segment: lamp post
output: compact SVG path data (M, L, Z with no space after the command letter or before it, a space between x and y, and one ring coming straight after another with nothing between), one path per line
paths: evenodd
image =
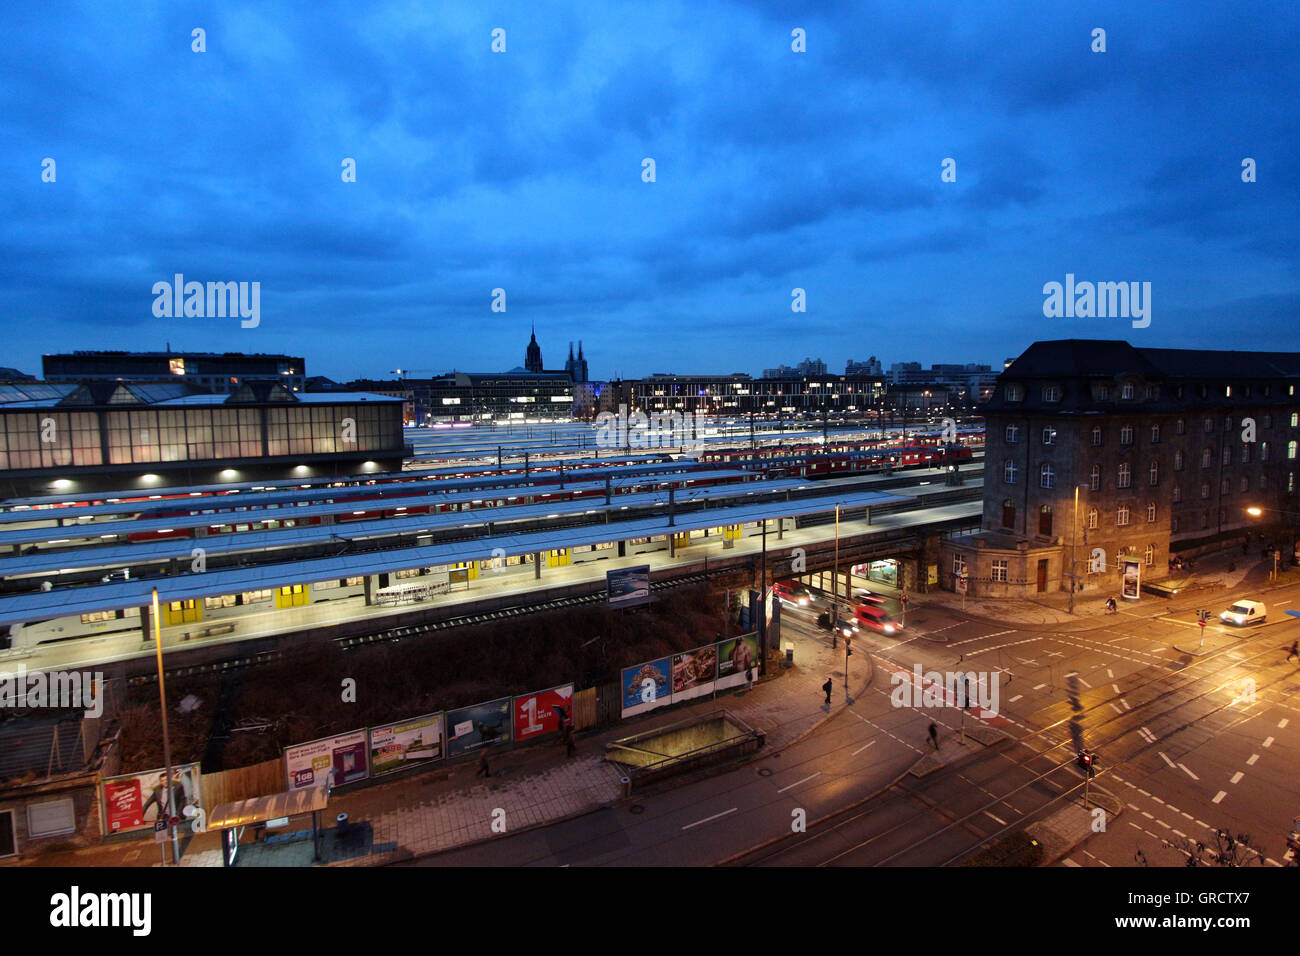
M1273 514L1284 515L1294 517L1300 514L1300 512L1284 511L1286 510L1264 508L1259 506L1252 506L1245 508L1246 513L1253 517L1260 517L1266 512ZM1278 577L1280 557L1280 548L1273 548L1273 570L1271 574L1271 580L1276 581Z
M166 777L165 782L167 825L172 834L173 852L173 863L179 863L179 846L177 828L171 825L170 818L178 816L175 805L175 791L172 778L172 768L169 739L162 658L162 642L158 590L152 588L152 605L160 698L164 756Z
M1077 554L1078 512L1079 490L1085 486L1081 483L1076 483L1074 490L1074 497L1071 542L1071 560L1069 610L1070 615L1074 613L1075 593L1077 582Z

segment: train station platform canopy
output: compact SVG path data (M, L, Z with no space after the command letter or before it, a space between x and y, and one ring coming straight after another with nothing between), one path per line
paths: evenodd
M671 526L667 515L540 532L486 535L468 540L229 569L94 584L0 597L0 625L148 605L155 585L163 602L198 599L258 590L427 567L452 565L570 548L784 518L831 514L838 507L847 510L907 502L914 498L877 492L861 492L822 497L695 509L677 514Z

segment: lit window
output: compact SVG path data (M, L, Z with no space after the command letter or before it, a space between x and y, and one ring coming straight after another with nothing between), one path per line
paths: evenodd
M1090 490L1094 491L1098 491L1100 486L1101 468L1099 464L1093 464L1090 474Z
M1005 583L1008 579L1008 561L1004 559L995 559L992 563L992 580Z
M1057 432L1056 428L1046 427L1042 431L1042 443L1045 445L1049 445L1054 444Z
M1131 486L1131 467L1128 463L1124 463L1119 466L1117 488L1127 488Z
M1149 543L1145 550L1145 562L1147 566L1151 566L1154 564L1156 551L1155 545Z
M1117 526L1127 526L1130 522L1130 509L1126 506L1122 506L1118 509L1117 516Z
M1040 487L1046 489L1054 488L1055 482L1054 470L1051 464L1042 464L1040 471Z
M1099 513L1095 507L1089 509L1087 516L1087 526L1089 530L1094 530L1098 527Z
M1147 519L1148 523L1152 523L1156 521L1157 511L1157 505L1153 502L1148 504L1147 513Z

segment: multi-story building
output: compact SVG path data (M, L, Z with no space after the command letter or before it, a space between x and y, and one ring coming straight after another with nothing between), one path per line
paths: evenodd
M1137 560L1144 579L1168 575L1170 553L1189 554L1262 531L1280 545L1295 507L1297 444L1300 439L1300 354L1135 348L1123 341L1068 340L1036 342L1002 374L987 405L983 515L980 533L946 542L940 582L948 588L965 570L971 594L1010 596L1079 586L1119 591L1121 562ZM1262 519L1249 515L1246 508L1261 508Z
M885 392L883 383L879 379L831 375L755 379L744 373L725 375L678 375L658 373L647 378L620 383L613 393L623 395L628 405L648 413L670 411L725 416L752 414L773 419L820 416L823 412L832 417L866 417L880 410Z
M864 362L850 360L846 361L845 376L883 377L883 369L880 360L875 356L871 356Z
M291 391L305 391L305 363L304 358L278 354L175 352L169 350L164 352L90 351L43 355L44 380L55 382L124 381L180 381L212 393L231 394L249 380L276 380Z

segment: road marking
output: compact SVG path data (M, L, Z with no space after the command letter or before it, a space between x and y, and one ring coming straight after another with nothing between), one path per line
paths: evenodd
M1125 710L1131 710L1131 706L1128 703L1124 698L1120 698L1120 703L1123 704Z
M783 793L808 781L820 775L820 770L808 776L777 791L779 793Z
M1112 686L1117 695L1123 694L1117 683L1113 683Z
M1007 826L1006 822L990 812L986 810L984 814L990 817L1000 825Z
M1146 811L1140 811L1142 815L1150 819L1154 819L1154 816L1150 813Z
M1086 687L1090 689L1092 688L1092 685L1080 676L1077 680Z
M1156 743L1158 738L1150 731L1148 727L1144 726L1138 729L1139 734L1149 743Z
M1282 718L1277 725L1279 729L1283 729L1287 726L1289 722L1289 718Z
M1107 676L1113 679L1115 675L1114 674L1112 669L1111 668L1107 668Z
M1137 788L1139 793L1149 798L1151 797L1151 794L1147 791L1141 788Z
M856 755L867 749L875 744L877 741L873 740L867 744L863 747L858 750L853 752L853 755Z
M1184 764L1180 762L1177 766L1185 772L1193 779L1199 781L1200 778L1196 775ZM1191 818L1189 815L1188 817L1190 820ZM1183 815L1187 816L1186 814Z
M738 808L734 807L730 809L701 820L682 826L681 829L684 830L718 819L736 811Z
M1226 791L1220 790L1212 800L1212 803L1216 804L1220 803L1223 798L1227 795Z
M1159 819L1156 819L1156 823L1167 829L1172 829L1170 825Z
M1013 703L1021 699L1022 699L1023 695L1016 695L1010 699L1009 703Z
M1110 864L1109 864L1097 857L1092 854L1088 851L1084 850L1085 855L1096 862L1105 867L1110 867Z
M1278 605L1283 605L1291 603L1290 599L1284 601L1278 601L1274 603Z
M1032 688L1032 690L1036 691L1041 689L1047 686L1045 683L1041 683Z
M1253 754L1246 761L1247 765L1254 765L1258 759L1260 755L1258 754Z
M1173 768L1177 765L1163 752L1159 752L1159 756L1167 763L1170 768Z
M1114 709L1116 713L1121 714L1123 713L1123 710L1113 702L1110 702L1110 706Z
M1079 675L1077 671L1072 671L1063 675L1066 678L1074 677L1078 677Z
M1068 858L1062 860L1062 865L1069 867L1080 867L1081 865L1074 861Z
M1244 776L1243 772L1238 771L1233 776L1230 781L1233 784L1237 784Z
M1176 829L1172 829L1172 832L1180 837L1187 838L1187 834L1180 830Z
M1271 746L1274 741L1274 737L1270 736L1263 741L1263 747L1267 748Z

